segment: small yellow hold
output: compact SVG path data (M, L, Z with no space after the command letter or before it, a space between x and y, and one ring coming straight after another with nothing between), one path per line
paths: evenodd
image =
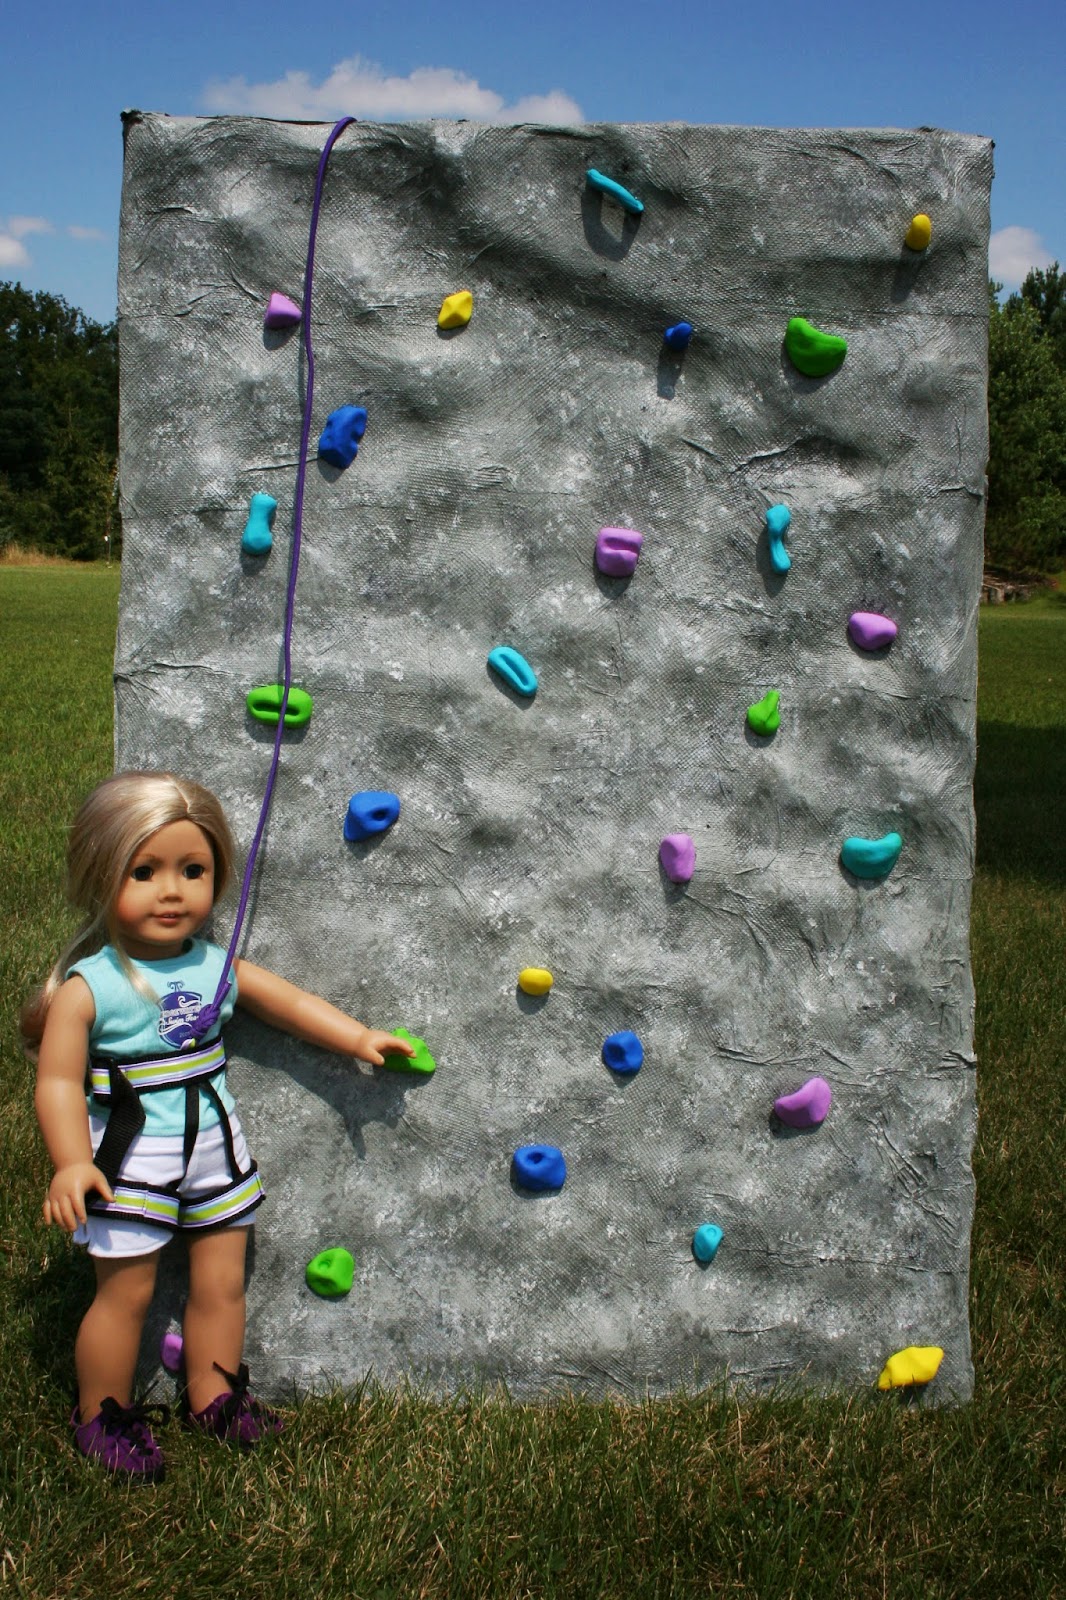
M463 290L449 295L444 299L437 320L438 327L442 329L452 329L464 326L470 321L473 308L473 297L469 291Z
M905 237L905 244L911 249L917 251L923 251L928 247L931 237L931 219L925 214L919 213L914 216Z
M547 995L553 984L553 974L546 969L527 967L520 972L518 979L518 985L522 991L530 995L539 996Z
M887 1361L878 1379L878 1389L886 1390L890 1388L928 1383L936 1376L945 1352L939 1347L920 1347L910 1346L892 1355Z

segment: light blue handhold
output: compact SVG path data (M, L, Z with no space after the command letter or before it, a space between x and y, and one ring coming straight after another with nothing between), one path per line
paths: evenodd
M516 1182L523 1187L536 1192L555 1191L561 1189L566 1179L566 1164L561 1150L554 1146L537 1144L520 1147L513 1153L513 1170Z
M251 496L248 518L242 534L241 549L249 555L260 556L267 554L272 549L272 526L278 503L274 498L264 493L256 493Z
M878 839L871 839L855 836L846 838L841 849L841 860L846 869L858 878L873 879L886 876L896 864L902 849L902 837L896 832L891 832Z
M629 1030L623 1030L610 1035L605 1041L602 1048L602 1058L607 1066L617 1074L632 1074L639 1070L643 1063L644 1055L642 1044L636 1034Z
M644 209L643 203L619 183L593 168L588 168L586 176L590 186L612 197L628 211L634 214L641 214Z
M684 351L690 342L694 331L692 324L682 321L666 328L664 335L664 343L670 348L676 351Z
M400 799L394 793L386 791L362 791L353 795L350 800L344 824L344 837L351 842L364 840L388 830L397 820L401 807Z
M791 514L787 505L782 503L769 507L766 512L766 523L768 535L770 559L773 569L780 574L786 573L790 568L791 560L782 540L791 523Z
M343 469L350 465L358 451L358 445L365 431L367 420L366 408L359 406L343 406L330 413L319 439L318 456L337 467Z
M706 1223L697 1228L692 1241L692 1248L695 1259L704 1265L713 1260L723 1239L723 1231L718 1225Z
M509 646L497 646L488 655L488 665L518 693L526 697L532 697L536 692L538 685L536 673L520 653Z

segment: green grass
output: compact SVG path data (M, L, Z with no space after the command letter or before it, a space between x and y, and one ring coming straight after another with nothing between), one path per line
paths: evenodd
M168 1429L169 1478L155 1490L132 1492L107 1483L71 1453L66 1430L73 1332L92 1285L87 1261L36 1223L48 1166L32 1120L31 1072L15 1048L14 1004L54 957L70 923L58 896L65 826L82 794L110 768L110 680L118 573L82 568L0 571L0 611L8 719L0 775L0 954L8 998L0 1044L0 1595L203 1600L213 1597L559 1597L892 1597L896 1600L1066 1595L1063 1434L1066 1369L1062 966L1066 878L1061 820L1066 738L1066 606L1058 596L982 612L976 878L972 943L977 990L980 1118L971 1310L978 1386L972 1406L935 1412L874 1395L744 1402L717 1390L640 1405L563 1401L539 1408L477 1393L440 1404L417 1392L364 1391L299 1404L281 1441L260 1455L236 1459Z

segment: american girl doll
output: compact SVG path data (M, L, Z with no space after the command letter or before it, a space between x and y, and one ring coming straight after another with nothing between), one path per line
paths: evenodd
M232 874L233 842L219 801L202 786L165 773L129 772L110 778L91 793L74 820L68 847L69 895L88 918L22 1016L27 1050L37 1057L36 1112L55 1171L43 1208L45 1221L67 1228L95 1260L96 1293L75 1340L79 1403L72 1419L77 1449L117 1475L141 1481L161 1478L164 1458L151 1433L149 1408L130 1403L141 1332L153 1292L159 1250L177 1230L188 1238L190 1286L182 1324L188 1425L245 1447L280 1429L279 1418L251 1397L242 1352L245 1321L244 1268L248 1230L264 1192L226 1085L224 1048L218 1026L197 1037L196 1014L214 998L226 952L197 937ZM267 1023L329 1050L381 1066L384 1051L413 1054L408 1042L354 1020L325 1001L244 960L234 960L220 1019L225 1023L236 1004Z

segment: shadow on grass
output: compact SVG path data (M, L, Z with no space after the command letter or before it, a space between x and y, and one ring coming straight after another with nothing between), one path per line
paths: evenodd
M1055 886L1066 885L1066 831L1062 826L1063 795L1066 791L1066 727L1026 728L1006 723L978 719L978 755L973 789L977 821L977 862L980 869Z

